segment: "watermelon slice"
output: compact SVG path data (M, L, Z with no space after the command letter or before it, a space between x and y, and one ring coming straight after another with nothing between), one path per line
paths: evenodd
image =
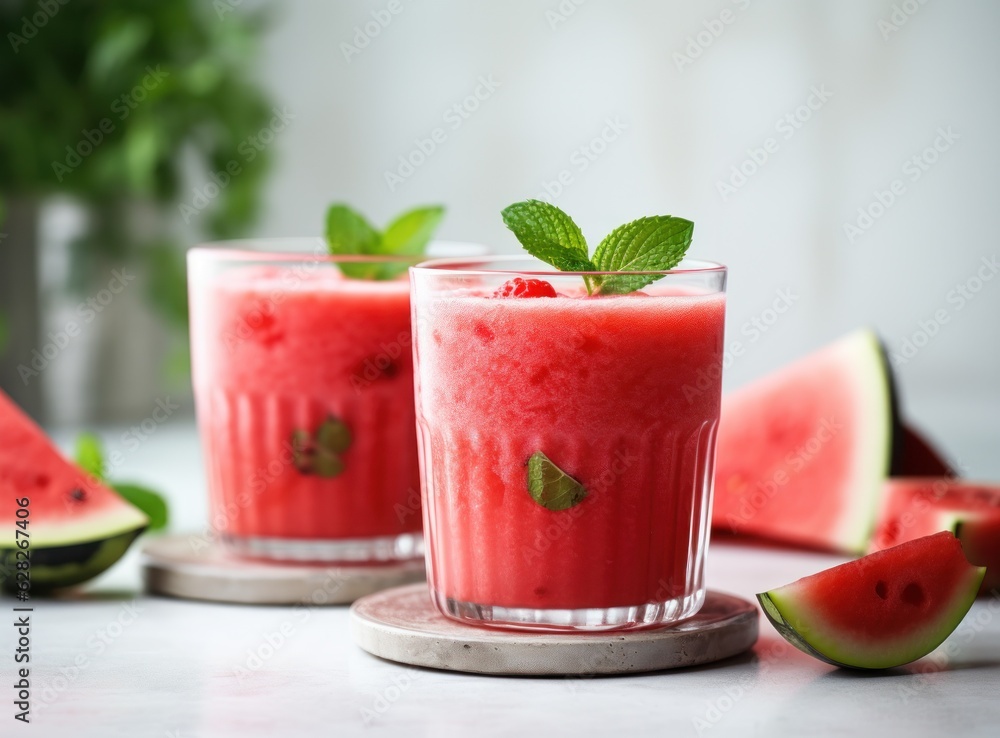
M901 478L888 480L884 486L876 531L870 548L876 551L941 531L953 531L958 537L971 563L987 567L987 574L983 581L981 595L1000 588L1000 486L945 478Z
M891 373L880 342L873 332L861 329L723 398L719 435L712 524L716 532L751 535L794 545L858 554L867 550L883 481L890 474L920 474L953 475L953 470L918 432L904 424L898 414Z
M865 551L874 520L880 487L890 468L893 446L892 387L880 342L871 331L858 331L723 398L719 436L712 526L722 531L755 535L793 544L856 553Z
M912 541L812 575L785 586L757 595L763 610L780 634L800 650L835 665L864 669L880 669L898 666L915 660L933 651L959 624L972 605L985 570L968 563L958 540L948 531Z
M146 516L115 493L63 458L40 428L17 407L6 394L0 391L0 579L8 590L16 587L17 544L24 536L17 536L18 500L28 498L27 526L20 528L29 535L32 591L73 585L94 577L116 562L148 524Z

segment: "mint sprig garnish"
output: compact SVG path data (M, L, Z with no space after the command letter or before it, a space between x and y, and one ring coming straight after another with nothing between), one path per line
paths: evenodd
M95 435L90 433L83 433L76 438L75 453L76 464L93 477L106 484L128 502L145 514L149 520L147 530L154 531L165 528L169 521L169 509L165 498L158 492L144 486L132 483L113 482L107 479L107 469L102 441ZM83 499L83 492L74 490L74 499Z
M330 253L334 255L356 255L412 257L422 255L444 215L444 208L440 206L419 207L404 213L391 222L383 233L376 229L359 213L345 204L340 203L329 206L326 219L326 238ZM352 278L377 280L392 279L406 271L406 263L352 263L342 262L337 265L345 275Z
M528 459L528 491L535 502L551 511L561 511L574 507L583 501L587 493L583 485L560 469L542 451L537 451Z
M603 239L591 257L583 234L570 216L556 206L536 199L511 204L501 212L504 222L530 254L562 271L597 272L660 272L672 269L682 260L691 243L694 225L691 221L670 215L645 217L620 226ZM659 279L660 274L589 275L584 277L589 294L622 294L636 291Z

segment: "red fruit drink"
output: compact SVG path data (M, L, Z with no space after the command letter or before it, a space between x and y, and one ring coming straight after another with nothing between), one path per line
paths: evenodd
M195 249L189 255L193 380L210 491L210 527L241 553L278 559L367 561L412 558L422 552L417 455L414 422L409 286L405 278L386 282L344 278L333 262L351 257L318 257Z
M704 599L703 570L720 401L724 322L724 267L688 262L638 294L588 298L580 276L528 274L554 287L511 283L516 272L490 273L490 269L518 269L517 263L460 267L441 260L413 269L418 434L420 443L430 586L440 609L453 617L529 627L616 628L669 622L695 614ZM586 490L581 502L565 509L548 509L530 494L527 463L538 451Z

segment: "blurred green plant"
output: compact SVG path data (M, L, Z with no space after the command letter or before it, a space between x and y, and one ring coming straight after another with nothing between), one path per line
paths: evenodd
M92 433L82 433L76 438L75 457L76 464L89 474L109 486L124 499L144 513L149 519L148 531L153 532L166 528L169 522L169 506L162 494L150 488L133 483L111 481L107 477L107 467L104 447L100 438Z
M250 74L266 17L262 12L218 12L214 4L192 0L73 0L69 3L10 0L0 4L0 24L6 44L0 62L0 195L41 201L55 194L69 194L87 207L90 215L88 229L73 247L72 275L77 289L90 284L109 262L132 264L145 273L152 303L172 325L186 330L187 308L183 253L178 247L178 211L189 174L225 171L232 161L241 168L198 215L197 228L210 237L238 236L255 218L270 152L256 149L252 161L246 154L246 141L267 126L273 114L271 105ZM136 225L136 204L154 205L155 238Z

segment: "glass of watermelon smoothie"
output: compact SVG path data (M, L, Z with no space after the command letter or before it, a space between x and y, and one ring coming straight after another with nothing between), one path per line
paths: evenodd
M423 554L413 392L409 286L405 268L418 260L398 257L330 256L321 239L289 239L193 249L188 255L193 381L210 494L210 528L238 554L283 560L372 562L413 559ZM346 278L338 264L397 263L400 277L381 281Z
M726 268L714 263L686 259L637 293L589 297L581 277L598 273L554 271L541 261L517 256L470 260L433 260L411 269L416 371L416 407L430 589L439 610L452 618L514 628L588 630L643 627L679 621L696 613L705 599L703 578L720 406L724 329Z

